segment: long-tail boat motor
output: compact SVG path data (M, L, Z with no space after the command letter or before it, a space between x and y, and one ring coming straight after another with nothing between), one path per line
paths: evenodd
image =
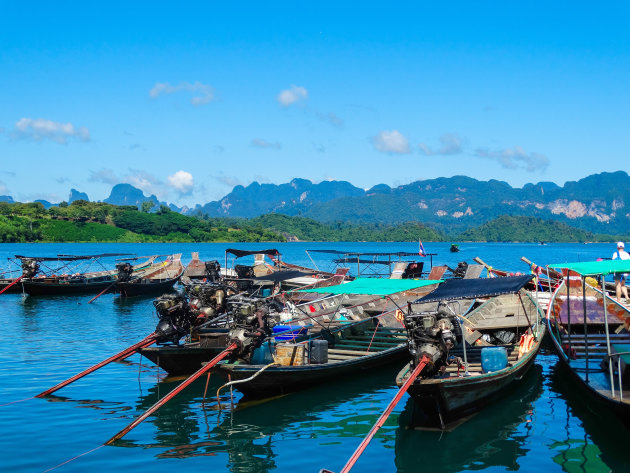
M446 365L449 351L458 343L455 332L459 327L456 315L450 314L445 306L440 305L436 312L409 312L403 320L408 333L408 345L414 367L425 356L431 360L422 373L423 377L430 376Z
M252 354L255 349L261 346L264 339L272 334L272 329L275 324L274 320L268 316L268 309L265 303L259 299L249 298L242 297L236 300L232 299L231 304L233 308L234 324L229 333L230 339L230 343L236 343L239 357L249 362Z
M220 264L216 259L211 261L205 261L205 272L207 281L212 282L218 282L221 280L220 269Z
M190 329L198 317L191 309L187 299L183 294L164 294L156 299L153 303L158 315L160 319L154 332L158 335L157 342L161 344L170 343L177 345L182 337L189 333Z
M130 280L133 272L133 266L127 262L117 263L116 268L118 275L118 279L117 277L118 282L126 282Z
M206 317L211 317L215 315L226 311L226 296L229 289L234 290L233 288L229 288L222 285L212 284L204 283L206 284L199 284L187 287L186 292L190 299L190 305L194 310L198 310L200 315L203 313Z
M22 274L24 278L32 278L39 272L40 266L37 260L28 258L23 258L21 261Z

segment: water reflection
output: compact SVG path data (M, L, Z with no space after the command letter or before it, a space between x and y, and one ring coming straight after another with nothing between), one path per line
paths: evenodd
M401 416L395 442L397 472L437 471L444 472L457 472L465 469L480 470L493 466L498 466L513 470L519 470L519 458L527 454L528 450L526 444L531 433L534 404L543 392L542 379L542 366L534 365L519 385L514 387L511 391L455 429L449 432L443 432L416 430L413 399L409 399Z
M115 444L121 446L150 448L167 447L155 457L165 458L201 456L226 454L229 472L267 472L278 467L276 450L283 451L281 443L289 440L310 441L320 438L320 444L330 438L337 440L341 437L357 439L365 434L378 416L384 397L388 399L395 390L392 386L396 368L384 370L343 383L335 383L288 395L261 401L243 401L238 397L233 410L217 411L215 397L218 388L223 382L216 376L211 377L206 406L201 403L205 386L205 379L200 380L180 394L150 418L156 430L153 444L133 442L134 433L129 434L126 439ZM152 387L137 405L137 410L144 410L177 386L178 382L162 382ZM382 429L389 442L393 442L395 428ZM223 397L223 406L229 408L230 404L228 397Z
M630 434L625 426L608 408L591 397L576 383L571 378L572 374L563 364L557 363L552 370L550 378L550 388L559 394L566 403L565 412L554 412L556 418L562 418L565 426L566 439L552 443L551 448L558 453L553 457L553 461L562 466L563 470L569 473L588 472L630 471L630 460L627 454L627 447Z

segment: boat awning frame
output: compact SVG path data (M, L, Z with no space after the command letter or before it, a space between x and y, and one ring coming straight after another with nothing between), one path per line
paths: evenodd
M372 295L386 296L404 291L416 289L436 284L441 284L443 280L404 279L361 278L358 278L349 282L337 285L318 288L306 289L298 292L306 292L324 294L349 294Z
M492 297L507 294L513 294L519 292L527 283L533 279L534 275L526 275L491 278L461 279L451 279L446 281L428 295L418 299L412 303L416 304L451 300L468 299L473 299L481 297Z
M225 253L234 255L236 258L240 258L246 256L258 254L264 254L270 256L279 256L280 254L277 249L255 250L242 250L229 248L225 250Z
M630 273L630 260L614 259L616 260L608 260L584 262L555 264L549 265L550 268L558 270L559 269L565 269L583 276L590 276L605 275L619 273Z

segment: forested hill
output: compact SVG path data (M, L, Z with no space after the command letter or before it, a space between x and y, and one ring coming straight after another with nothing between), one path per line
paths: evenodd
M516 242L583 242L600 240L609 241L614 238L608 236L598 235L572 227L560 222L529 217L502 216L478 227L468 230L457 237L458 241Z
M282 185L252 183L246 187L237 186L221 200L196 207L192 212L213 217L234 216L249 218L272 212L308 217L321 222L342 222L394 224L411 221L418 221L449 234L455 234L480 225L502 215L516 215L557 221L595 233L630 233L630 209L625 206L630 203L630 178L625 171L617 172L595 174L577 181L571 181L562 186L547 182L526 185L522 188L514 188L505 182L495 180L481 181L463 176L422 180L393 188L382 183L366 191L343 181L327 181L316 184L304 179L296 179Z
M528 217L500 217L477 228L469 230L459 235L448 235L418 222L390 225L374 223L358 224L340 222L325 224L303 217L291 217L280 214L270 214L250 219L226 218L200 218L183 215L163 206L152 212L153 202L144 203L140 210L135 206L116 206L105 203L78 200L69 205L63 204L46 209L41 203L16 203L0 202L0 242L206 242L305 241L442 241L448 240L503 241L610 241L617 238L607 235L595 235L557 222Z
M295 179L285 184L261 184L254 182L246 186L237 186L223 198L191 209L161 202L153 195L146 196L141 190L128 184L116 184L105 202L114 205L133 205L140 208L149 202L157 209L163 206L182 214L211 218L239 218L250 219L274 213L307 218L335 226L337 222L393 226L410 222L419 222L452 237L503 215L530 217L560 222L593 233L630 234L630 193L630 177L624 170L591 175L577 181L570 181L561 186L548 182L527 184L521 188L513 188L508 183L496 180L482 181L463 176L422 180L396 187L380 184L366 190L345 181L326 181L314 183L306 179ZM88 201L87 194L72 188L68 203L78 200ZM0 195L0 202L13 203L13 197ZM46 209L59 205L40 200Z
M69 205L64 204L47 209L40 203L14 203L0 202L0 242L214 242L218 241L239 242L304 240L309 241L415 241L419 239L441 241L445 238L441 233L416 223L396 226L343 224L321 224L310 219L273 214L250 219L222 218L202 219L177 213L162 205L156 212L152 212L153 202L143 203L141 211L135 206L116 206L105 203L78 200Z

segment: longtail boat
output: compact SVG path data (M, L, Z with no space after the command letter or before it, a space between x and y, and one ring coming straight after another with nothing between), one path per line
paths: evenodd
M116 290L125 296L149 295L163 293L172 289L184 272L184 268L181 262L181 254L170 255L163 261L155 263L139 271L132 268L129 263L119 263L117 266L118 273L116 283Z
M266 397L295 391L325 382L360 374L365 370L401 360L406 350L406 339L400 318L400 311L395 304L392 309L357 321L332 320L315 335L304 340L278 341L276 336L269 337L248 359L242 357L218 364L214 369L227 379L231 380L230 384L249 398ZM334 293L348 294L353 284L360 285L362 294L368 296L390 297L405 290L427 291L442 281L374 279L364 278L335 287L306 290L317 292L324 290Z
M411 278L419 278L425 276L430 272L433 267L433 257L437 253L427 253L421 250L417 253L413 252L362 252L327 249L310 249L305 251L311 259L310 253L327 254L334 256L332 262L335 266L335 269L339 267L352 267L356 269L356 277L393 277L398 273L402 279ZM424 261L418 258L429 257L430 268L424 268Z
M563 269L565 278L552 297L547 314L547 321L552 341L561 363L571 374L573 379L592 397L600 401L614 411L626 424L630 424L630 335L628 331L630 327L630 312L627 307L619 303L601 291L601 286L595 287L587 284L587 278L599 278L600 284L608 274L630 273L630 260L606 260L602 261L549 265L556 270Z
M545 325L542 321L543 314L535 300L523 287L532 279L532 275L486 279L449 279L430 294L415 301L404 318L408 337L410 362L397 374L396 382L399 386L403 384L421 358L428 357L433 361L413 383L408 391L418 407L429 417L433 417L443 429L453 422L481 408L513 382L520 380L533 363L545 332ZM437 310L427 310L425 304L438 304ZM476 300L474 308L468 312L469 300Z
M299 327L310 327L307 332L311 335L324 331L335 329L341 325L360 321L385 313L389 313L390 321L398 327L402 326L400 322L391 319L399 307L403 307L410 300L414 300L431 290L440 281L394 280L381 280L369 278L361 278L348 283L307 289L298 292L318 297L302 303L295 303L282 293L270 298L253 298L240 294L229 293L230 286L212 285L199 285L191 287L187 292L198 291L199 297L191 294L189 303L201 312L210 314L210 318L192 330L192 334L185 343L179 344L179 338L165 341L157 346L144 349L140 352L171 375L189 374L200 368L202 362L208 360L225 348L229 341L229 312L237 305L250 300L265 304L268 316L274 319L276 325L295 327L295 332L300 331ZM373 294L376 286L389 295ZM221 303L226 302L221 307L217 307L217 293ZM190 335L190 330L181 330L182 335ZM307 337L299 337L300 341Z
M23 286L26 293L30 295L96 294L114 285L117 279L117 269L106 269L100 259L112 257L129 256L126 254L99 254L97 255L59 255L55 257L31 257L16 255L16 259L21 260L23 278L20 282ZM149 257L141 263L132 266L132 270L141 270L151 265L154 258ZM97 271L85 271L84 268L92 265L100 265L104 269Z

